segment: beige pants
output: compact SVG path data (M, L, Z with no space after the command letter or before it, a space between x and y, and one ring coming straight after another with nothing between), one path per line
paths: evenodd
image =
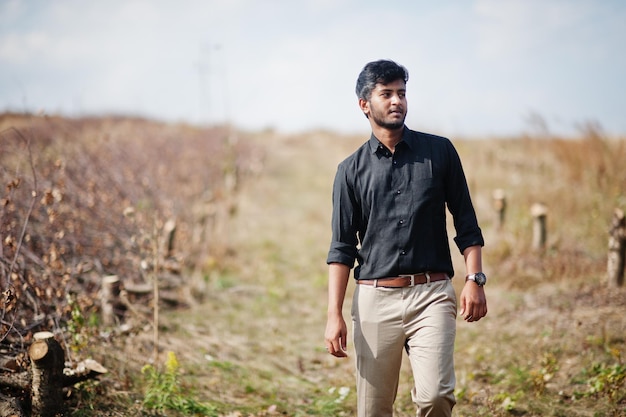
M358 417L391 417L397 392L403 350L407 351L412 368L415 383L412 392L412 397L418 408L417 416L449 417L455 402L454 392L455 380L453 356L456 331L456 295L450 279L406 288L388 288L356 285L352 307L354 345L356 353Z

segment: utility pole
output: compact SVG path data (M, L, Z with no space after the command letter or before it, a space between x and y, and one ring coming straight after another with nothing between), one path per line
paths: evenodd
M219 50L222 47L218 44L214 44L209 42L205 42L200 45L199 56L198 60L195 65L198 72L198 121L201 125L204 121L207 124L211 124L212 120L213 112L211 96L213 92L211 86L212 60L211 52L215 50Z

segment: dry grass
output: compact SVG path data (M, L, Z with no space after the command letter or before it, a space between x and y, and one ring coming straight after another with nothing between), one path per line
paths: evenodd
M607 231L613 208L626 205L626 175L619 162L626 160L625 141L606 139L595 130L576 140L528 138L455 141L464 163L477 211L486 237L485 268L490 278L487 291L490 310L488 317L473 325L459 320L456 356L458 382L456 416L625 416L626 399L624 383L626 348L626 289L608 290L605 281ZM207 290L203 302L185 309L163 313L159 361L165 361L165 351L174 351L181 365L180 385L188 397L215 407L217 416L347 416L355 414L353 355L345 361L330 357L323 348L326 302L326 256L330 234L331 185L337 163L367 138L338 136L324 131L295 136L263 132L240 137L247 147L254 150L255 174L242 183L233 206L235 215L220 223L201 268ZM79 387L72 400L74 415L150 415L140 404L147 387L139 371L149 360L152 347L149 332L139 331L129 336L100 340L84 352L103 362L111 372L101 383ZM530 205L539 200L548 205L548 245L543 252L532 251ZM404 366L396 408L397 417L413 416L409 366ZM508 207L504 229L496 230L491 194L498 187L506 191ZM191 169L190 153L181 153L175 161ZM462 273L461 255L455 254L456 269ZM190 195L178 204L194 204L195 197ZM162 178L153 178L157 190ZM343 313L349 314L349 296ZM164 186L172 194L177 187Z

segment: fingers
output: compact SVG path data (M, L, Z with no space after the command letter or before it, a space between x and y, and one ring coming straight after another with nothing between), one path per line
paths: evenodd
M331 341L327 341L327 345L326 350L332 355L336 357L347 357L345 342L344 343L342 338Z
M327 327L325 333L325 343L327 352L336 357L347 357L346 349L347 345L347 328L342 318L338 320L328 320Z
M347 350L346 343L346 334L341 334L343 335L334 338L326 339L326 348L327 352L336 357L348 357L346 350Z
M333 346L329 347L331 348L327 348L328 352L332 355L339 358L346 357L348 356L346 351L344 350L346 349L338 348L337 348Z
M464 317L464 319L465 321L470 322L475 322L480 320L480 319L485 316L481 316L477 315L475 316L471 314L469 314Z
M486 304L474 304L467 308L467 311L464 307L461 311L460 314L463 319L468 322L473 322L478 321L482 318L486 316L487 312L487 308Z

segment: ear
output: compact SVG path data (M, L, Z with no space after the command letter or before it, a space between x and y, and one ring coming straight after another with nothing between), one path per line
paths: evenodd
M359 106L366 117L369 118L369 114L370 110L369 107L369 103L367 100L360 98L358 99Z

